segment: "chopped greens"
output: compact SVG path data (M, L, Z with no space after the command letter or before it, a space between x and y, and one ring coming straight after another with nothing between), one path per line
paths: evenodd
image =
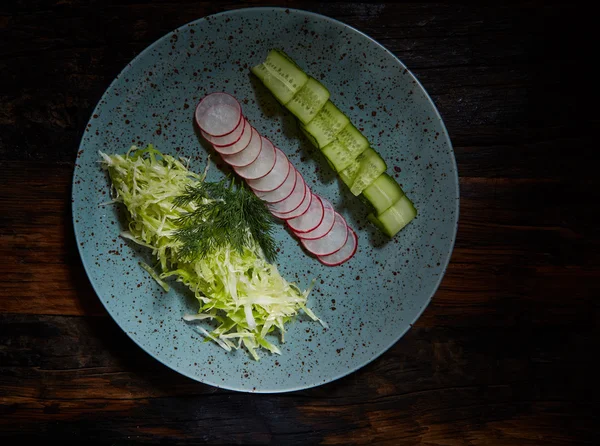
M226 350L245 348L255 360L260 359L257 350L262 348L279 355L280 349L266 338L277 331L283 343L286 324L302 310L311 318L320 321L306 305L309 289L303 292L294 284L286 281L280 274L276 266L267 260L275 256L275 244L271 236L271 222L257 206L263 202L254 200L247 189L223 182L211 183L205 181L206 171L201 175L191 172L183 161L162 153L150 146L142 150L134 146L123 156L100 153L103 165L110 175L114 200L124 204L129 212L128 230L122 236L151 249L158 261L156 267L160 272L155 274L149 265L141 264L164 289L169 289L165 279L173 278L189 287L200 304L198 314L183 316L186 321L211 321L217 325L209 330L198 326L200 332Z

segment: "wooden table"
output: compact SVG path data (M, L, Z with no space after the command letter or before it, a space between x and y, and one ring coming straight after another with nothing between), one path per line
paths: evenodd
M108 316L88 282L77 253L70 218L70 183L79 140L93 107L118 71L147 45L174 28L205 15L260 2L93 2L69 0L2 3L0 26L0 443L8 446L29 438L45 442L167 443L390 444L556 445L599 442L594 360L598 347L600 275L598 218L593 217L598 206L600 182L590 152L597 147L598 114L589 111L591 89L585 84L598 76L584 65L585 57L598 55L585 47L595 29L585 25L587 13L569 4L544 6L542 1L504 7L472 7L438 4L277 2L283 6L309 9L341 20L376 38L405 62L432 96L448 126L460 170L461 220L454 255L441 287L417 324L387 353L363 369L336 382L311 390L279 395L253 395L220 390L186 379L154 360L135 345Z

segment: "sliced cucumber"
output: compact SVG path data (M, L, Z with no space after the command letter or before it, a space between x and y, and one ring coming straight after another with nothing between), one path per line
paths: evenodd
M367 215L367 219L372 223L381 231L387 234L386 230L382 224L378 219L373 213L370 213Z
M377 152L371 148L369 148L356 158L356 161L360 164L350 190L356 196L360 195L366 188L372 184L374 180L387 170L387 166L385 162Z
M300 123L298 126L302 132L307 138L311 143L313 146L318 147L318 144L314 137L309 133L306 130L304 126Z
M398 183L392 178L385 173L383 173L369 186L362 192L362 194L374 208L377 214L381 214L400 199L405 194Z
M308 80L308 76L283 52L276 50L270 50L264 63L254 67L251 70L283 105L287 104L300 89L305 85Z
M338 133L350 123L349 118L340 111L331 101L327 101L321 110L317 114L303 129L311 135L312 135L316 143L316 147L322 148L332 142Z
M346 148L346 147L336 140L334 140L323 148L322 151L325 156L330 162L333 166L335 171L339 172L347 168L351 164L353 163L355 159Z
M336 137L349 151L354 157L356 157L365 151L369 146L369 142L362 134L352 123L348 123L337 135Z
M329 99L330 93L322 84L310 76L306 83L294 96L286 105L289 111L293 113L304 125L308 124L317 114Z
M409 223L413 219L417 216L417 212L413 204L405 194L393 205L381 214L376 217L376 219L379 223L378 227L386 234L391 237L392 237ZM370 217L369 220L373 221Z
M351 188L357 173L360 167L360 163L355 159L350 165L343 170L338 172L339 176L347 187Z

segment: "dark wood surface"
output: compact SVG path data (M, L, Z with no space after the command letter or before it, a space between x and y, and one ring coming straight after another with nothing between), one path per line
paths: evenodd
M21 440L122 444L141 443L413 444L444 445L558 445L599 443L597 369L600 281L600 240L597 213L600 183L591 151L598 148L599 121L592 94L597 76L587 60L597 57L591 13L570 2L550 5L538 2L491 7L420 3L414 4L290 1L277 4L316 11L341 20L369 34L399 56L416 75L434 99L449 129L459 166L461 195L461 217L456 247L446 275L430 306L409 333L382 357L352 375L319 388L282 395L252 395L220 390L186 379L158 363L133 344L105 312L89 284L77 254L70 219L70 184L78 143L92 109L113 78L131 58L163 34L191 20L226 9L260 5L256 2L143 1L111 2L67 0L2 2L0 13L0 443L11 446Z

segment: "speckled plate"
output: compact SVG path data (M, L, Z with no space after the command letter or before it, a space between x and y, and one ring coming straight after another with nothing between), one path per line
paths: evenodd
M417 80L396 57L372 39L343 23L308 12L275 8L254 8L231 11L200 19L171 32L146 49L123 70L103 95L83 135L73 179L73 220L80 253L90 281L111 316L138 345L161 362L188 377L217 387L252 392L281 392L308 388L335 380L369 363L398 341L426 307L440 283L452 251L457 226L459 193L455 160L448 134L432 101ZM318 277L318 284L308 302L315 312L330 325L328 330L302 316L289 325L281 356L264 354L260 362L252 361L244 350L226 353L213 343L205 343L194 327L182 321L182 314L197 311L197 304L185 289L176 286L166 295L137 263L149 254L118 237L123 227L123 213L118 206L102 206L109 198L109 183L99 164L98 150L122 154L133 144L153 144L161 151L193 158L192 169L201 170L210 149L193 131L193 112L198 99L213 91L227 91L239 99L249 120L286 153L316 192L329 199L359 234L359 248L353 260L339 267L326 267L304 253L299 244L281 226L275 235L282 250L278 261L283 276L305 288L313 277ZM332 100L350 117L387 161L390 174L395 176L418 208L419 216L390 242L366 221L367 208L337 180L323 158L301 135L291 117L249 73L249 67L262 61L270 47L282 47L305 69L329 88ZM213 168L208 179L217 180L224 172Z

